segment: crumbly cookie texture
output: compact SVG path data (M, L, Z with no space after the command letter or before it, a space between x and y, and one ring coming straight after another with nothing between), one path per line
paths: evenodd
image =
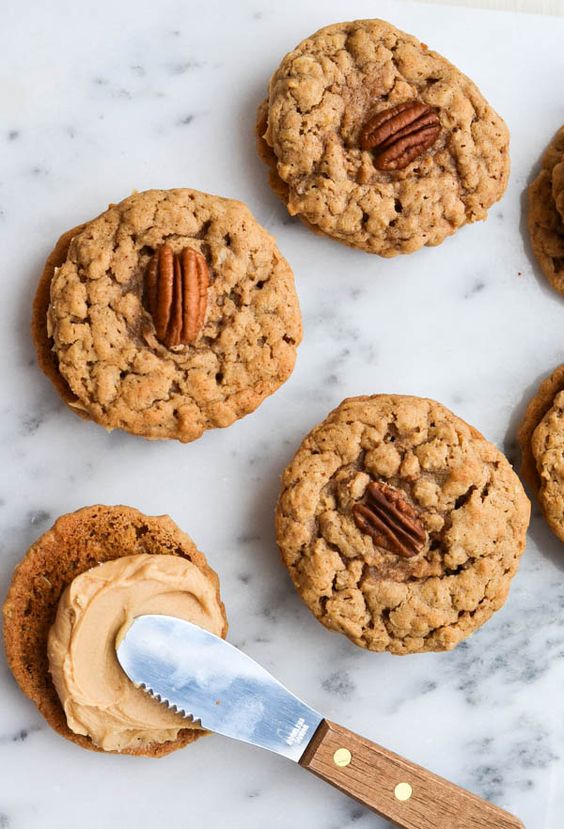
M534 491L546 519L556 536L564 541L564 440L564 364L555 369L551 375L542 382L537 392L528 405L518 435L522 456L521 474Z
M312 612L326 627L345 634L356 644L367 649L401 654L449 650L485 622L503 605L524 547L531 507L520 482L504 455L473 428L433 400L404 396L380 395L347 399L307 436L284 474L276 515L277 541L296 588ZM409 541L410 555L398 554L382 535L380 543L360 528L355 513L370 506L370 484L375 484L392 505L390 494L405 507L383 512L385 528L399 536L398 515L402 512L404 525L417 521L424 543Z
M136 193L97 218L63 235L47 262L34 302L33 331L39 362L65 400L75 411L109 429L118 428L150 438L175 438L185 443L197 438L207 429L227 426L251 412L290 376L301 337L301 318L291 269L278 250L273 238L259 225L244 204L188 189ZM166 242L176 255L189 248L204 256L210 273L204 323L194 344L168 347L157 338L154 319L147 309L145 293L147 269L155 254Z
M555 397L551 407L533 433L531 445L533 455L535 459L540 482L538 497L547 521L554 532L560 539L564 541L564 391L560 391Z
M540 173L530 186L528 192L528 227L533 252L543 272L553 288L564 295L564 125L558 131L544 154Z
M268 99L259 106L257 125L259 154L270 168L271 186L286 204L290 214L300 216L309 227L356 248L384 256L413 252L424 245L437 245L463 224L486 218L488 208L501 197L507 185L509 170L509 134L506 126L471 81L446 60L413 37L380 20L361 20L328 26L305 40L284 58L270 81ZM376 169L371 151L359 149L363 125L375 115L405 102L419 102L437 110L441 128L438 139L402 169L388 172Z
M87 749L101 751L89 738L75 733L68 727L65 714L49 673L47 646L49 632L56 617L60 598L75 577L101 563L127 556L145 554L181 556L196 565L207 579L216 596L216 602L224 618L223 637L227 631L225 610L220 598L218 578L192 540L167 516L147 516L130 507L96 505L61 516L50 530L41 536L30 548L14 572L3 610L4 645L9 666L22 691L34 702L51 727L64 737ZM119 753L153 757L160 757L188 744L208 732L190 726L180 731L175 740L126 749Z

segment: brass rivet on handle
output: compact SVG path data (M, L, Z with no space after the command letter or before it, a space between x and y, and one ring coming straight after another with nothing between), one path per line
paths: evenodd
M409 800L411 796L413 791L411 785L407 782L402 782L397 784L394 790L394 794L397 800L401 801L405 801Z
M351 753L348 749L343 747L336 750L333 756L333 760L335 764L339 767L345 767L349 765L351 761L352 757Z

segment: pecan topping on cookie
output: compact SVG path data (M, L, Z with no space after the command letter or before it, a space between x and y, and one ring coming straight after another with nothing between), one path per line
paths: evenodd
M382 482L372 482L366 487L366 504L355 504L352 509L354 520L357 526L362 532L371 536L375 544L389 551L405 557L415 556L424 546L426 539L426 532L419 520L417 511L406 499L404 493Z
M360 136L360 145L363 150L372 150L374 154L374 163L377 169L385 171L401 170L418 156L435 143L440 132L440 123L437 112L432 106L416 101L412 101L397 105L370 118L362 128Z
M191 248L184 248L181 253L175 254L169 244L165 243L159 248L150 261L146 271L145 284L146 306L153 319L157 337L166 347L194 344L203 325L207 306L207 293L209 282L209 273L206 261L202 254Z

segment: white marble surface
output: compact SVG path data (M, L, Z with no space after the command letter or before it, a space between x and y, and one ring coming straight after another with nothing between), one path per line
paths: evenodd
M518 11L538 14L559 15L564 15L564 0L428 0L426 1L441 4L455 4L464 6L511 11Z
M167 512L194 537L219 572L231 625L229 636L319 710L519 814L529 829L561 829L564 822L564 552L535 512L528 548L507 605L484 629L452 653L401 658L367 653L322 628L300 603L279 560L273 537L273 511L280 473L305 432L348 394L384 391L424 394L440 399L515 457L515 428L526 400L541 376L562 360L563 306L534 269L522 231L523 191L544 145L564 117L562 94L564 20L393 2L289 0L119 2L3 1L0 31L0 235L2 244L0 587L3 596L13 567L32 540L63 513L89 503L127 503L154 514ZM294 375L284 388L247 419L189 446L148 442L82 422L65 408L36 366L29 336L30 302L41 265L59 233L137 189L186 185L243 199L276 237L295 270L304 315L305 336ZM316 238L288 217L267 186L265 171L254 152L253 119L269 75L284 52L324 23L377 14L412 32L450 58L475 79L512 128L513 174L508 192L487 223L466 228L441 246L389 262ZM0 828L53 829L136 826L278 829L306 825L312 829L385 826L376 817L286 761L215 736L160 761L91 754L56 736L18 690L4 662L0 662Z

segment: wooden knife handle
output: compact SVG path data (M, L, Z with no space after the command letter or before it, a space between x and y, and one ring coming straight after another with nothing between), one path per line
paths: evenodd
M524 829L522 822L505 811L459 787L332 722L323 719L299 764L403 829Z

